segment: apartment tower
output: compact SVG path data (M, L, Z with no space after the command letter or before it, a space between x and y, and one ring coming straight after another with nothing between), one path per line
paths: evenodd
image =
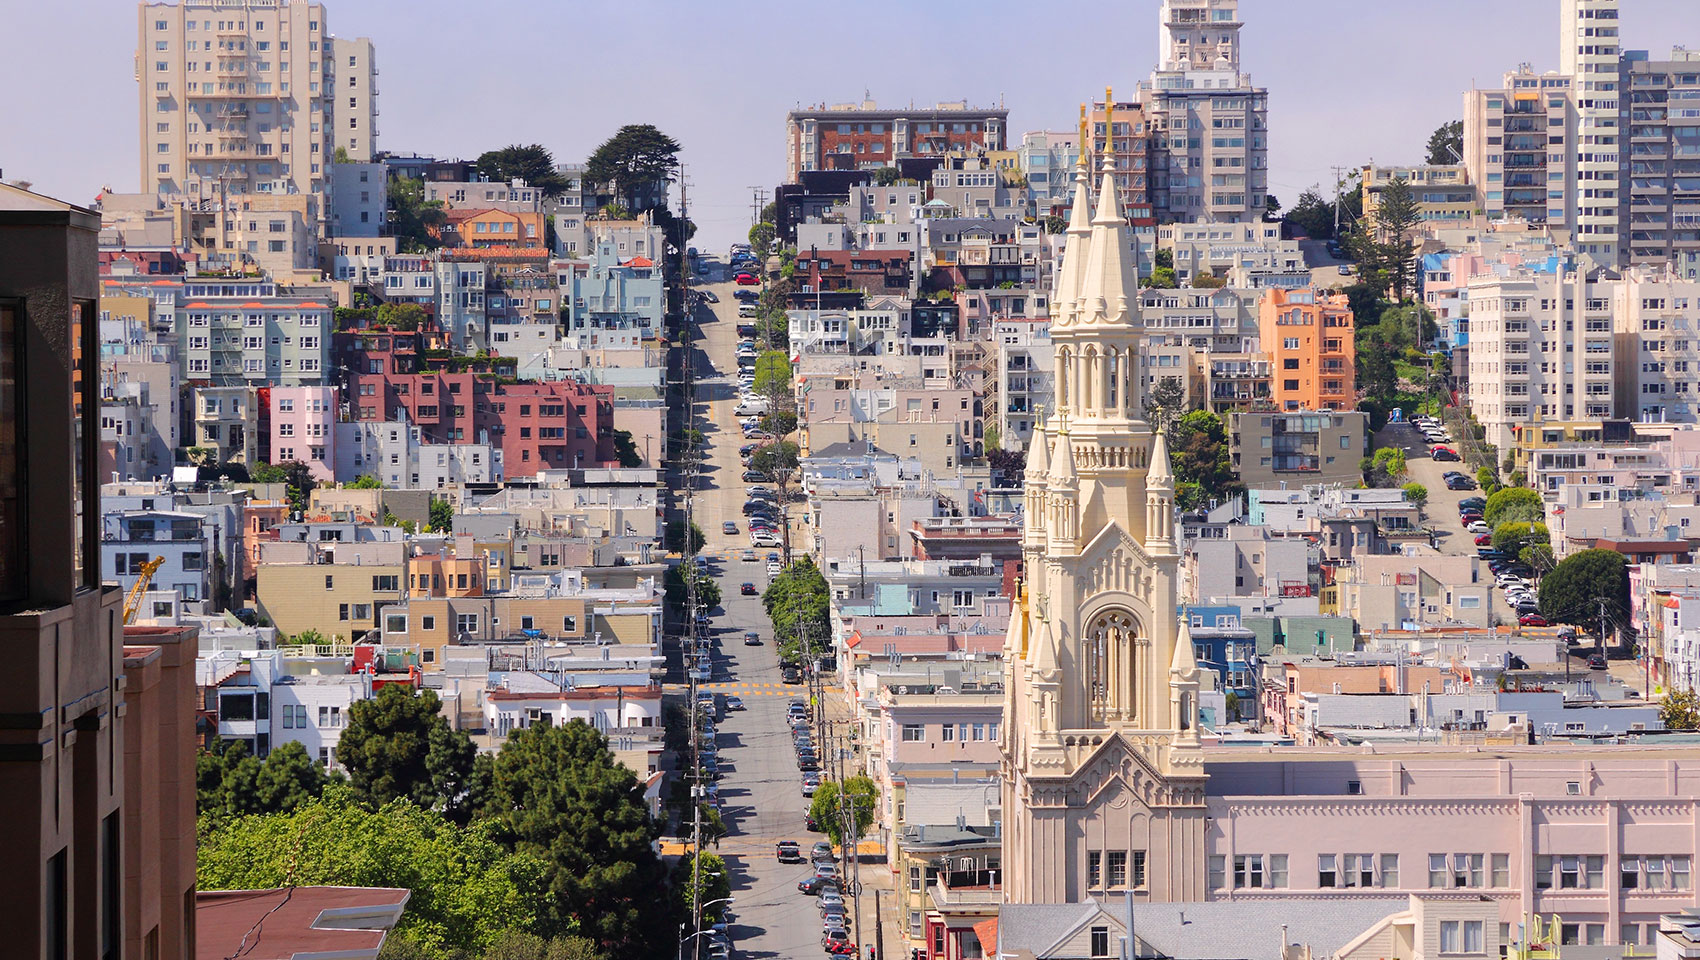
M1267 189L1267 89L1252 87L1250 75L1241 72L1238 0L1163 0L1160 8L1159 63L1150 80L1142 84L1138 96L1150 129L1150 193L1154 215L1163 222L1201 219L1228 222L1251 220L1264 214Z
M1560 71L1574 79L1578 117L1576 134L1570 141L1569 151L1575 158L1578 206L1574 232L1576 247L1603 265L1614 266L1623 263L1625 249L1619 227L1621 193L1620 88L1619 0L1561 0L1560 46Z
M333 119L332 155L339 149L345 152L349 161L356 163L370 163L377 152L377 97L378 93L374 46L369 38L331 38L331 45L334 68L332 115Z

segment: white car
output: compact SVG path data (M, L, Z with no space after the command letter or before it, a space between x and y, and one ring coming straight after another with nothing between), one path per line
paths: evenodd
M782 543L780 539L776 534L764 531L755 533L751 535L750 540L753 547L765 547L774 548L781 547Z
M1485 522L1478 520L1471 523L1465 528L1468 532L1476 534L1484 534L1492 532Z

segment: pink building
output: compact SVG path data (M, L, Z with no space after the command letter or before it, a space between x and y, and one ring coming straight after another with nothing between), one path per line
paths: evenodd
M868 773L881 787L880 795L886 807L879 819L887 826L901 819L893 805L903 786L918 780L952 781L980 779L995 776L999 765L1003 701L1002 692L959 693L947 687L911 685L896 679L880 691L877 701L874 747L867 752Z
M1507 941L1529 914L1561 916L1566 943L1648 944L1661 915L1697 905L1692 875L1700 816L1700 757L1693 748L1617 745L1602 747L1549 745L1471 750L1438 746L1403 746L1379 750L1311 748L1301 753L1229 748L1213 749L1207 760L1207 891L1211 900L1277 897L1379 897L1441 890L1495 902Z
M338 393L336 387L320 386L270 387L270 445L272 461L278 464L297 461L307 464L315 480L328 483L335 480L335 441Z

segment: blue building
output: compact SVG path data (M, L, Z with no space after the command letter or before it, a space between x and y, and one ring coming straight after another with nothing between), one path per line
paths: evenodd
M1193 606L1185 611L1194 647L1194 657L1200 669L1215 672L1219 679L1218 687L1237 701L1237 719L1256 718L1259 700L1258 689L1259 659L1256 633L1242 624L1240 607L1231 605Z

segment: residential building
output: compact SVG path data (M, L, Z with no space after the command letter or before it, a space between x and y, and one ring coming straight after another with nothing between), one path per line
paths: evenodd
M378 76L373 43L369 38L347 38L333 37L329 45L331 78L327 80L332 119L328 122L334 129L329 148L333 156L340 148L354 164L370 164L378 153Z
M386 232L388 203L387 194L388 181L383 164L363 161L331 164L327 172L329 215L326 231L328 236L353 240L375 238Z
M661 335L666 301L663 285L663 270L649 257L641 254L621 256L618 240L611 236L595 239L587 270L572 272L569 287L562 285L560 309L567 330L561 338L564 346L582 350L602 348L637 348Z
M192 277L183 280L182 301L171 318L185 381L223 386L247 383L282 385L320 384L327 380L333 306L327 301L287 294L271 281Z
M1293 412L1231 414L1228 422L1231 459L1241 482L1248 487L1321 483L1355 483L1361 480L1360 460L1370 452L1366 413L1355 411L1300 411Z
M1560 0L1560 68L1575 84L1576 128L1565 153L1574 158L1579 203L1572 236L1578 251L1607 266L1621 266L1627 251L1619 221L1624 193L1621 181L1626 158L1620 123L1621 83L1620 71L1619 0Z
M1088 150L1095 173L1106 168L1115 181L1126 212L1136 230L1149 229L1153 221L1152 217L1149 166L1155 141L1143 106L1137 101L1115 101L1111 90L1106 89L1107 100L1094 103L1086 119L1089 130ZM1113 130L1106 130L1106 123L1113 125Z
M1492 626L1493 580L1474 556L1442 556L1435 554L1379 556L1359 555L1333 569L1334 582L1322 590L1321 612L1348 617L1360 624L1363 630L1418 630L1437 625L1479 627Z
M1024 134L1018 148L1020 169L1025 173L1028 183L1028 194L1039 215L1064 215L1070 200L1070 172L1078 160L1080 140L1076 130L1060 131L1034 131Z
M335 480L348 483L364 475L375 477L388 488L430 490L470 484L500 483L503 479L501 447L486 443L423 443L421 427L406 421L351 421L334 423Z
M272 460L278 463L297 461L305 463L314 479L321 482L336 481L338 425L338 397L336 387L274 387L267 391L270 407L270 445Z
M191 601L213 600L212 572L217 545L202 517L192 513L164 510L139 510L108 513L103 519L101 549L104 569L127 591L134 586L145 565L157 558L165 561L153 574L153 589L177 591L181 599Z
M1694 423L1700 416L1700 388L1694 375L1700 374L1700 280L1675 277L1661 264L1658 268L1631 266L1622 271L1622 279L1609 284L1616 357L1621 360L1614 365L1615 415L1644 422Z
M1259 329L1261 349L1268 355L1271 364L1272 400L1280 410L1347 411L1356 406L1354 318L1346 296L1309 290L1293 291L1270 289L1259 303Z
M1683 159L1700 149L1700 127L1692 122L1700 112L1700 53L1674 46L1667 60L1652 61L1644 51L1624 51L1618 90L1620 112L1619 151L1622 158L1620 188L1620 235L1629 263L1658 265L1693 257L1700 248L1700 202L1691 179L1692 161ZM1596 32L1607 25L1597 24Z
M200 386L187 393L191 403L189 447L205 449L207 462L215 464L238 463L251 467L258 462L269 462L269 437L262 432L262 411L257 388L244 386Z
M824 105L790 111L787 115L787 183L797 183L801 172L895 166L901 159L942 157L953 152L1006 150L1007 110L972 108L965 102L941 102L934 107L881 109L872 99L857 103Z
M342 142L331 135L337 115L332 39L322 3L191 0L183 3L138 3L138 45L135 59L139 98L140 180L142 193L181 195L222 205L232 196L263 193L323 195L333 148Z
M1260 218L1266 210L1268 89L1253 86L1250 75L1240 71L1240 21L1238 0L1164 0L1159 9L1159 59L1150 79L1140 85L1138 97L1151 130L1150 195L1153 214L1159 221L1203 219L1234 222Z
M1048 318L1011 319L997 321L993 334L998 352L998 431L1002 450L1026 450L1043 410L1053 407L1055 394L1054 367L1055 354L1050 342Z
M1460 157L1457 163L1441 165L1425 164L1407 166L1366 164L1362 171L1361 183L1363 216L1367 222L1374 223L1384 189L1395 180L1402 180L1407 186L1416 205L1417 213L1423 224L1451 224L1471 220L1478 208L1475 189L1470 182L1468 170Z
M1502 86L1492 90L1472 89L1464 93L1464 164L1483 211L1491 219L1507 218L1574 232L1578 225L1579 205L1578 152L1573 145L1579 135L1581 94L1572 75L1550 72L1538 75L1527 65L1505 75ZM1599 216L1592 216L1590 226L1603 227ZM1590 163L1589 174L1599 173L1599 164Z
M283 633L292 636L312 629L325 638L355 642L380 626L385 606L402 600L406 548L399 528L347 527L347 538L300 540L307 535L306 525L296 525L297 531L284 526L277 541L262 542L256 580L256 609Z

